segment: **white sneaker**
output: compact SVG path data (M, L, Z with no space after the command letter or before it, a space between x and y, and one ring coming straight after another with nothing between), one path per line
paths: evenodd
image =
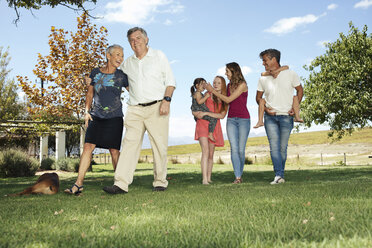
M279 176L275 176L274 180L269 184L273 185L276 184L285 183L285 182L284 178L282 178Z

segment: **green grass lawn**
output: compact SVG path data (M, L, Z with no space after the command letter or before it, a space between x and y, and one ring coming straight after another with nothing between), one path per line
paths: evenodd
M301 167L289 167L286 173L286 183L281 185L268 185L273 178L272 166L247 166L243 176L244 184L236 185L231 184L234 178L231 165L215 165L212 185L202 185L199 165L168 165L169 187L166 192L152 192L152 165L140 164L135 175L134 182L129 188L130 192L124 195L107 195L102 190L102 186L113 184L113 172L110 166L96 165L92 173L87 174L84 193L79 197L71 196L61 193L51 196L0 197L0 247L243 247L372 247L372 167L363 166L345 167ZM3 195L20 191L35 181L37 177L0 179L0 193ZM61 191L73 183L77 174L63 174L61 178Z

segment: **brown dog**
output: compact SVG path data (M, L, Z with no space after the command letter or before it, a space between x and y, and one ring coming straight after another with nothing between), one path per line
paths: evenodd
M32 186L27 188L21 192L20 193L8 195L9 196L27 195L32 194L44 194L49 195L56 194L59 190L59 177L57 173L45 173L39 177L36 183Z

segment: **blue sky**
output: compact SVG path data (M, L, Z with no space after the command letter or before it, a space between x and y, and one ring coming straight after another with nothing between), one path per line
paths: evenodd
M109 30L108 40L110 44L119 44L123 46L125 58L133 54L126 38L126 31L133 26L143 26L147 31L150 39L149 45L164 52L171 63L178 85L171 103L170 144L179 143L179 139L190 143L194 135L195 123L190 113L191 99L189 89L195 77L203 77L211 82L216 75L224 75L224 65L232 61L239 63L243 70L249 89L247 106L251 114L252 126L257 122L257 108L255 97L259 75L264 69L258 56L261 51L268 48L276 48L282 52L281 64L287 64L302 77L307 77L307 73L302 67L317 56L324 54L325 50L323 43L335 41L341 32L348 33L348 24L351 20L360 30L366 24L371 32L372 25L372 0L315 0L311 1L285 0L279 1L269 0L265 1L235 0L228 1L216 0L189 0L185 1L167 0L98 0L97 5L88 5L87 8L94 8L90 14L104 18L92 21L99 26L104 26ZM0 20L2 28L0 39L0 46L8 47L12 58L9 68L13 69L11 76L21 75L33 78L32 70L37 62L37 52L45 55L49 52L48 39L51 26L68 30L76 30L76 17L80 14L63 7L52 8L46 7L32 12L20 8L21 19L16 27L12 22L16 16L14 10L7 7L6 1L0 1ZM257 130L251 129L251 135L265 135L264 127ZM310 130L327 129L327 126L314 126Z

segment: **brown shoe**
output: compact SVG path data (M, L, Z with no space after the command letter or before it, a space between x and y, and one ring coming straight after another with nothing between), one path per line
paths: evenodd
M242 183L242 179L240 178L236 178L233 182L233 184L238 184Z

